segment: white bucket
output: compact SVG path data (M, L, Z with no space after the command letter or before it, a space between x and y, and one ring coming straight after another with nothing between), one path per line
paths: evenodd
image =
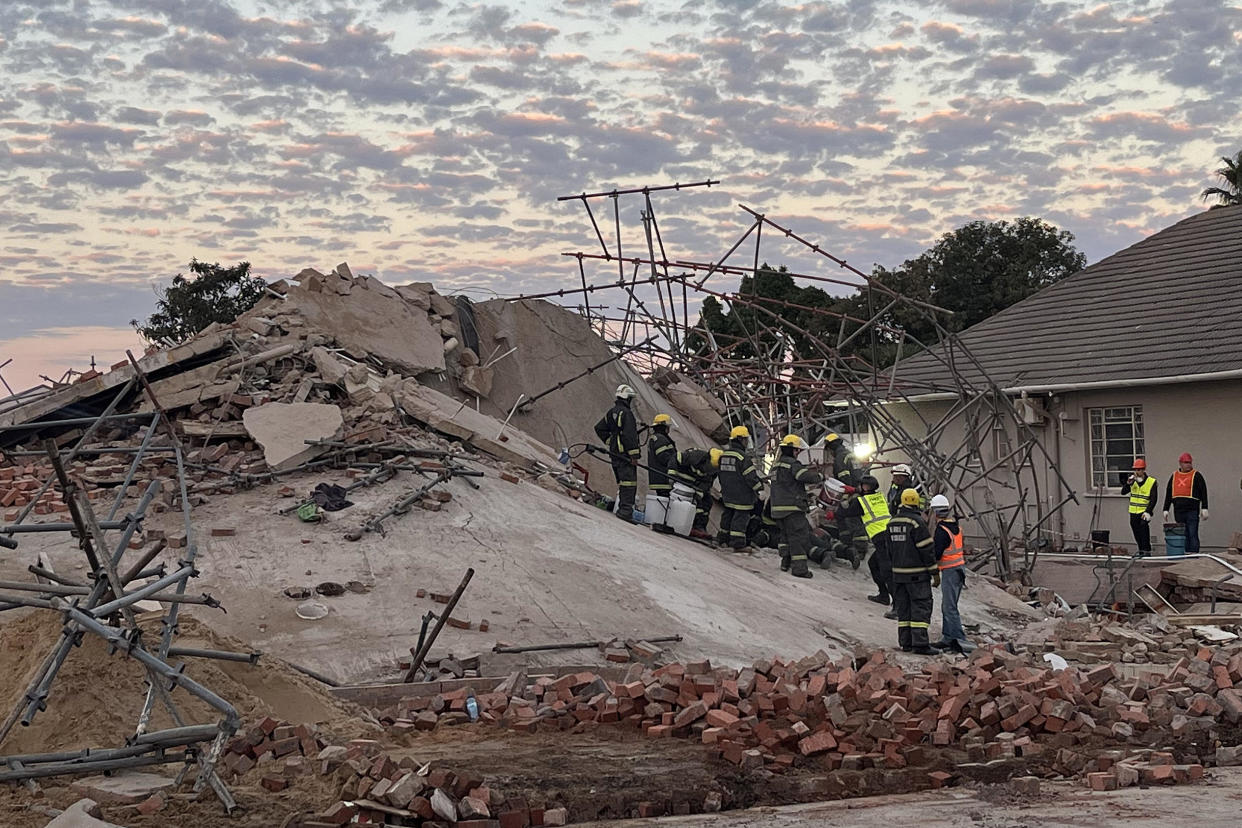
M669 506L669 498L665 497L660 497L653 494L648 494L645 503L645 523L653 525L664 524Z
M671 492L671 498L675 500L688 501L692 503L696 501L696 493L693 488L683 483L678 482L674 482Z
M675 534L688 537L692 528L696 511L695 502L674 497L669 500L665 524L670 526Z

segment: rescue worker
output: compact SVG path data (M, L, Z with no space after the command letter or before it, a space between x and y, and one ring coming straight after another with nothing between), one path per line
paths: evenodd
M723 451L717 448L706 450L691 448L676 452L668 467L667 472L670 479L696 490L696 512L691 537L708 537L705 532L710 514L712 504L710 491L718 469Z
M1185 554L1198 554L1200 546L1198 532L1200 518L1205 521L1209 519L1207 482L1193 467L1193 458L1188 452L1179 456L1179 470L1173 474L1166 486L1165 501L1163 516L1164 522L1168 522L1171 507L1175 522L1185 525L1186 541Z
M856 517L848 517L842 514L842 510L838 509L835 511L838 533L838 542L843 550L847 553L854 569L858 568L865 554L866 546L866 536L861 519ZM829 433L825 438L825 447L832 457L834 476L846 486L846 494L854 493L860 481L860 475L855 465L853 456L837 433Z
M1121 493L1129 496L1129 517L1131 529L1137 545L1139 557L1150 555L1152 551L1150 529L1150 525L1159 497L1157 480L1147 474L1145 458L1138 458L1134 461L1133 472L1121 488Z
M916 489L907 489L902 492L899 508L888 524L893 577L893 604L898 617L898 641L903 651L926 655L937 655L940 651L929 642L930 617L933 609L932 586L939 586L940 580L938 565L934 553L934 543L919 507L921 498Z
M915 482L910 465L905 464L898 464L892 470L892 476L887 495L887 501L890 512L895 512L900 506L900 496L902 491L907 488L913 488L919 491L921 498L924 494L922 484Z
M941 649L953 649L965 654L974 650L975 645L967 639L962 623L958 607L961 592L965 584L964 536L956 518L950 517L951 503L945 495L939 494L933 497L930 504L931 510L936 522L933 536L935 556L938 562L940 579L942 618L941 639L935 646Z
M636 420L631 408L632 400L635 395L634 389L625 383L616 388L614 405L594 426L595 433L607 448L614 476L618 486L618 501L616 516L628 522L634 522L633 513L637 489L637 463L640 456L640 448Z
M747 455L747 441L750 437L749 430L744 426L736 426L731 431L728 446L721 456L718 474L724 511L721 523L721 540L728 543L735 552L750 552L747 542L749 523L763 487L753 463Z
M778 458L772 467L772 482L768 505L772 518L780 527L781 571L791 571L793 576L800 578L813 578L806 562L811 545L811 529L807 516L809 508L806 486L824 482L823 474L802 464L797 456L798 451L806 446L799 436L790 434L781 439Z
M649 492L659 497L668 497L672 487L672 483L667 476L667 469L676 455L676 446L669 433L672 418L666 414L657 414L653 420L647 446L648 486Z
M879 493L879 482L874 476L868 475L861 479L861 493L840 508L837 514L852 519L857 519L862 522L866 536L875 548L868 560L869 571L878 590L877 594L867 596L868 600L888 606L893 594L892 567L888 526L891 516L885 496ZM885 618L897 619L895 611L886 611Z

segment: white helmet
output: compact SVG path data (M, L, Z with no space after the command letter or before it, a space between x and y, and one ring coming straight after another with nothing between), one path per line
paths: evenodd
M950 500L944 494L937 494L930 500L930 509L938 514L942 513L947 515L951 508Z
M910 466L906 464L898 464L892 469L892 474L897 475L901 474L908 477L912 475L912 472Z
M637 394L629 384L622 384L617 387L615 394L616 398L628 400L633 399Z

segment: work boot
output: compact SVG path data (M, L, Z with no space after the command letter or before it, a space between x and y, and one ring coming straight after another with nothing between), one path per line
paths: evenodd
M898 620L899 616L895 611L891 611L886 612L883 617L887 619L894 620Z
M861 564L863 559L856 549L852 549L850 553L851 566L854 571L858 570Z
M750 546L744 546L738 547L731 547L731 551L735 553L742 554L752 554L753 550Z
M785 559L781 560L780 568L782 572L786 572L790 570L791 566L790 562Z
M890 604L890 599L888 595L880 594L866 596L867 600L886 606Z
M797 572L793 572L793 576L799 578L810 579L814 577L812 572L808 569Z
M709 533L701 529L692 528L690 532L689 537L696 539L707 540L711 540L713 536Z
M929 656L933 656L941 654L941 650L929 644L924 646L916 647L911 650L914 654Z

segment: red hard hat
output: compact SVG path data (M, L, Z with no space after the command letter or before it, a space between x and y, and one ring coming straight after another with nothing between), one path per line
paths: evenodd
M1179 462L1192 463L1192 457L1190 453L1184 451L1179 458Z
M1145 460L1142 458L1137 458L1134 462L1133 469L1138 470L1145 470L1147 467Z

